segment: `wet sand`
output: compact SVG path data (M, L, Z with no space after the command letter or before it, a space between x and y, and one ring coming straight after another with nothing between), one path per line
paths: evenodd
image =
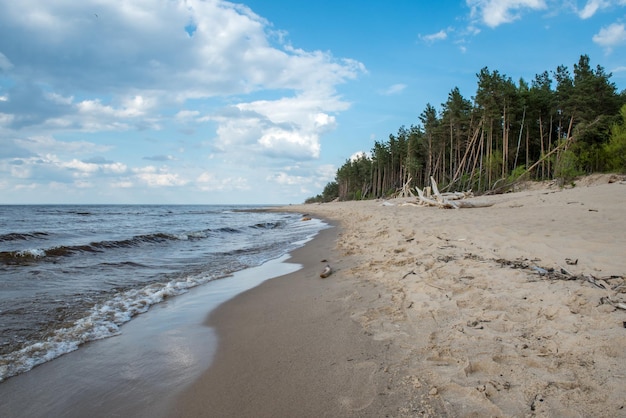
M341 279L343 270L350 268L336 251L337 229L325 230L310 243L294 252L292 262L303 264L303 269L289 275L270 280L222 305L209 316L206 324L216 328L221 339L213 366L185 391L167 415L179 417L296 417L382 416L409 394L390 391L386 383L394 378L387 365L396 362L389 342L376 340L353 319L349 301L358 294L358 298L379 298L376 286ZM333 267L333 274L325 279L318 277L327 263Z

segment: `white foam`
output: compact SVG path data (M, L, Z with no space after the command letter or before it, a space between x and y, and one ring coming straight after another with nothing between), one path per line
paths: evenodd
M120 326L129 321L135 316L148 311L151 306L162 301L168 297L176 296L186 292L190 288L210 281L216 277L201 276L203 277L188 277L182 280L165 283L150 284L142 288L129 290L116 294L110 299L93 307L87 317L78 320L70 327L56 330L46 341L35 343L19 350L0 357L0 382L7 378L29 370L38 365L75 350L84 343L120 334Z
M41 249L24 249L26 250L21 250L15 253L17 256L24 257L41 257L45 256L45 250Z

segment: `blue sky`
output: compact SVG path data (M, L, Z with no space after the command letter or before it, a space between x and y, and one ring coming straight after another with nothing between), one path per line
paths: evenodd
M581 54L589 54L592 66L603 65L620 91L626 88L626 0L532 0L386 1L320 0L314 1L252 0L241 3L212 0L81 0L22 0L0 2L0 204L27 203L248 203L271 204L299 203L321 192L347 158L360 151L370 151L375 140L384 141L401 127L420 124L418 117L428 102L439 108L455 86L468 100L476 93L476 75L483 67L530 82L537 74L564 64L572 70Z

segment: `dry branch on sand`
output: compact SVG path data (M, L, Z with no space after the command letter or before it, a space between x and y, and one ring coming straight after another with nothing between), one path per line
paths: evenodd
M464 200L473 196L472 191L464 192L456 192L440 194L437 184L433 177L431 177L432 190L436 199L434 199L425 196L423 191L417 187L415 187L418 193L418 198L421 203L430 206L435 206L443 208L452 208L456 209L463 208L469 208L488 207L493 205L493 203L487 202L482 202L470 201Z
M410 183L412 182L412 178L410 175L407 180L404 184L402 188L396 192L393 196L394 198L415 197L415 196L411 190Z

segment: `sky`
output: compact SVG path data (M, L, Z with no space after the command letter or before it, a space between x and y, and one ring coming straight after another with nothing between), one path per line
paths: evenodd
M565 65L571 70L582 54L589 55L592 67L603 66L620 92L626 88L626 0L383 0L246 0L242 3L217 0L22 0L0 2L0 204L291 204L321 193L342 165L355 154L372 150L375 141L386 141L403 126L419 125L419 116L429 103L439 109L456 86L469 101L476 94L477 74L484 67L517 80L533 81L535 75Z

